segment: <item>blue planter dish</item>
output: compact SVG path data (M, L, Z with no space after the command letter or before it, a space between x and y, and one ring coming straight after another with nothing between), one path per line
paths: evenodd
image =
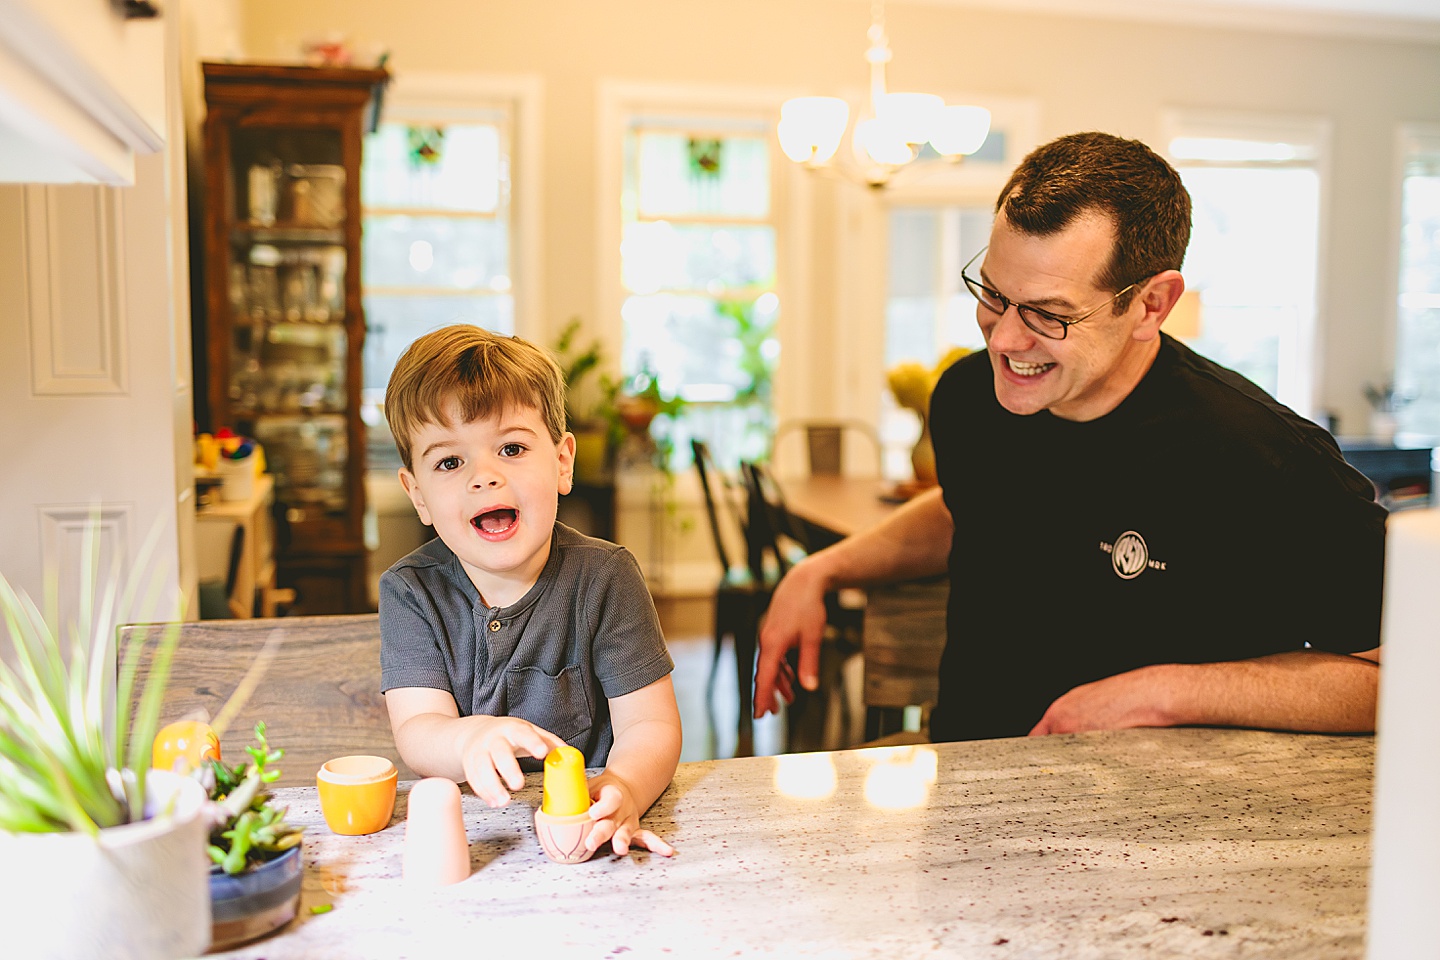
M296 846L274 859L235 875L226 874L217 866L212 867L209 879L212 916L211 950L220 950L264 936L289 923L297 914L303 877L301 846Z

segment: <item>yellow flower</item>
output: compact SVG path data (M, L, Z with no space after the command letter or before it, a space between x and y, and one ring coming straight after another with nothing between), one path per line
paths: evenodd
M930 395L943 372L955 362L972 352L968 347L951 347L933 368L928 368L916 361L906 361L898 364L887 373L888 385L897 402L902 406L915 411L923 417L928 413Z
M933 386L928 368L918 362L908 361L896 365L887 375L889 387L898 403L923 415L928 407L929 394Z

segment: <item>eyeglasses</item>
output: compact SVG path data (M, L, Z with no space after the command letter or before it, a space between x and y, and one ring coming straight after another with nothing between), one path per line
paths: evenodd
M987 247L981 249L962 269L962 279L970 293L986 308L997 315L1002 314L1013 305L1021 319L1030 330L1049 339L1065 339L1071 326L1092 317L1144 281L1138 281L1125 287L1104 303L1078 317L1061 317L1034 306L1012 301L996 290L973 278L969 273L971 266L987 251Z

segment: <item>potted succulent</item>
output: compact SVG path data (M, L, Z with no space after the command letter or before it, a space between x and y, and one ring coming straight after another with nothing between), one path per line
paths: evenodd
M11 649L0 661L0 864L0 927L7 957L190 957L205 951L210 939L210 914L204 850L208 824L205 792L197 782L168 771L150 771L150 753L178 628L163 634L135 710L114 710L114 704L131 704L141 651L138 643L119 653L120 667L112 701L105 652L115 639L118 611L137 607L138 589L121 589L115 578L100 590L95 542L89 535L82 562L78 616L63 634L57 623L55 577L49 578L50 616L0 575L0 607Z
M247 748L247 759L231 767L214 756L196 775L208 786L214 814L208 850L212 863L209 883L213 913L212 946L221 949L263 936L285 925L297 914L302 878L301 842L303 829L286 823L286 808L275 803L267 787L281 775L272 765L283 756L283 750L270 748L262 722L255 726L255 745Z

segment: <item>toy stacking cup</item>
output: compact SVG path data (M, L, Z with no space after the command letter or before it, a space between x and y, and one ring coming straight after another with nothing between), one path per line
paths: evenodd
M586 780L583 755L576 748L566 745L553 749L544 760L542 804L535 814L536 835L548 856L560 863L579 863L593 855L584 845L594 823L589 817L590 799Z
M465 880L470 874L469 848L463 819L461 794L456 783L445 778L433 777L420 780L411 788L408 798L403 861L403 878L407 884L424 887L446 886Z
M394 809L398 772L394 764L385 757L355 755L333 759L322 765L317 774L317 786L323 813L327 824L334 833L345 835L363 835L377 832L388 826Z

